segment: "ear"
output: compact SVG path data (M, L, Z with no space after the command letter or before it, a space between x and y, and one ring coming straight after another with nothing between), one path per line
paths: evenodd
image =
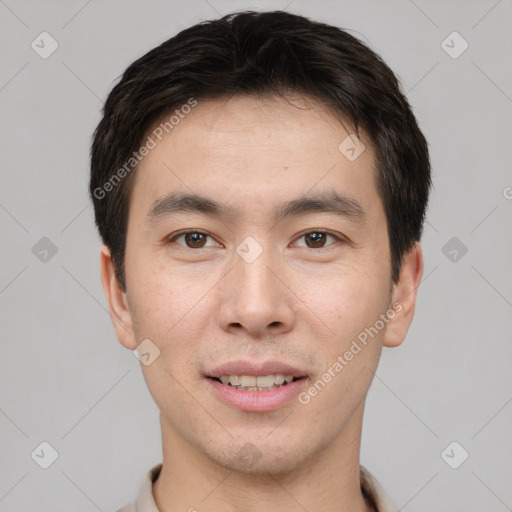
M104 292L108 302L110 315L115 328L118 339L123 346L131 350L135 349L137 345L133 327L133 321L129 310L126 292L123 291L116 276L110 249L103 244L100 255L101 277Z
M415 245L405 254L401 268L398 282L393 284L393 288L392 299L390 307L395 311L395 316L388 322L383 341L383 346L390 347L395 347L400 345L405 338L414 316L417 292L423 273L423 257L421 244L415 241Z

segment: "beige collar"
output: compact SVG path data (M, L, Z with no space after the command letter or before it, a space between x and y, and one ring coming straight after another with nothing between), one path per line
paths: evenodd
M386 493L378 481L362 466L360 466L361 489L369 504L375 504L376 508L376 512L398 512L398 509ZM158 478L162 467L161 463L151 468L144 478L137 497L135 501L118 510L117 512L160 512L157 507L153 496L152 489L153 482Z

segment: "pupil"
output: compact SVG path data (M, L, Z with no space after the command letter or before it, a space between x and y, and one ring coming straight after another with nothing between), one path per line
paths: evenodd
M187 245L191 245L193 247L202 247L203 238L206 236L200 233L187 233L185 236L186 241Z
M325 238L326 234L324 233L319 232L315 232L306 235L306 239L311 241L312 243L314 248L321 247L325 241ZM310 247L312 245L306 244Z

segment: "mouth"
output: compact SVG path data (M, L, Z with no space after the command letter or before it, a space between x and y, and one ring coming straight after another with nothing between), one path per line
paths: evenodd
M219 377L207 377L210 379L224 385L229 386L238 390L247 391L256 391L258 392L274 390L287 385L291 383L305 378L305 376L301 377L294 377L293 375L275 374L270 374L268 375L260 375L256 376L252 375L223 375Z
M210 390L214 394L215 398L225 405L247 412L269 412L277 409L293 400L304 388L308 377L305 372L291 366L277 362L270 362L258 364L239 361L223 365L203 375Z

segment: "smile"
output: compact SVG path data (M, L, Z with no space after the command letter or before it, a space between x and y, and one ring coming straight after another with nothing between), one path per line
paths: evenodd
M278 361L269 361L260 363L245 361L233 361L222 365L205 373L204 376L209 390L220 403L247 412L268 412L273 411L293 401L305 387L308 379L306 372L295 367Z
M291 375L275 374L271 374L269 375L258 376L246 375L223 375L219 378L213 378L225 385L228 385L237 389L247 391L266 391L278 388L285 385L297 379Z

